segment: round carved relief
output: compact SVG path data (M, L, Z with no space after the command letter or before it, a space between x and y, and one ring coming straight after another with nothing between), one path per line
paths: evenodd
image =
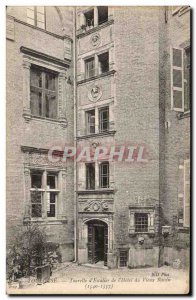
M98 86L96 85L94 86L90 89L88 93L88 97L90 101L95 102L99 100L101 98L102 94L101 88Z
M101 42L101 38L99 33L96 33L92 35L91 38L91 43L93 47L95 47L99 46Z

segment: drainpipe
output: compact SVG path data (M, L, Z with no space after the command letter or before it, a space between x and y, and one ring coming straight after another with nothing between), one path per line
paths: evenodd
M74 7L73 10L73 23L74 27L73 32L73 75L74 101L74 146L76 150L77 148L77 141L76 137L77 133L77 86L76 82L77 78L77 61L76 42L76 7ZM77 262L78 258L77 259L78 253L77 249L78 245L78 241L77 234L78 236L77 229L78 225L77 218L77 166L76 159L74 159L74 262Z

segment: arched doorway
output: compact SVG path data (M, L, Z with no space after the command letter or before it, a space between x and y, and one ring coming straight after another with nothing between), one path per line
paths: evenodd
M108 242L108 226L105 222L98 220L91 220L87 222L88 230L88 262L92 264L102 264L107 267L107 262Z

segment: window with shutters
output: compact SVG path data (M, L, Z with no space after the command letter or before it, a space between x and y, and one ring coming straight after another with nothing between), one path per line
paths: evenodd
M185 160L184 163L184 216L183 218L184 222L184 226L189 226L190 224L190 160Z
M58 189L58 174L54 172L38 170L31 170L31 187L30 191L31 199L31 217L34 218L41 218L45 216L49 218L55 218L57 215L57 201L58 195L60 191Z
M57 93L56 89L57 85L57 74L48 70L35 66L32 65L30 71L30 107L32 116L36 116L48 118L52 119L56 119L57 117Z
M28 7L27 8L27 23L38 27L44 29L46 28L45 23L45 7L43 6L30 6Z
M190 110L190 47L184 49L182 48L172 48L171 51L171 109L181 112L186 112Z

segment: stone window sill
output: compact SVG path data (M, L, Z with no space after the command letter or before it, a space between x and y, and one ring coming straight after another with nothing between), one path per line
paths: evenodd
M29 223L40 224L47 225L51 224L54 225L67 224L67 219L66 217L62 219L52 218L45 218L47 219L39 218L32 218L24 219L24 223L28 223L31 222Z
M117 71L113 70L111 70L109 71L104 73L88 78L80 80L77 82L78 85L81 84L91 81L93 81L93 80L108 76L112 75Z
M83 29L81 29L77 30L77 38L80 38L95 32L102 29L103 28L108 26L114 23L114 20L112 19L110 20L109 20L106 22L100 25L97 25L97 26L90 29L86 31Z
M63 127L67 127L67 120L64 118L54 119L46 118L38 116L34 116L30 114L28 114L24 112L23 115L24 118L27 123L32 120L38 120L36 121L46 122L54 124L54 123L59 124Z
M104 136L113 135L117 132L114 130L111 130L107 131L99 133L100 132L92 134L88 134L81 136L77 136L78 141L80 139L86 139L95 137L99 137L100 135L100 137Z
M83 194L104 194L104 193L108 194L112 194L114 193L114 189L99 189L95 190L83 190L77 191L77 193L82 195Z

